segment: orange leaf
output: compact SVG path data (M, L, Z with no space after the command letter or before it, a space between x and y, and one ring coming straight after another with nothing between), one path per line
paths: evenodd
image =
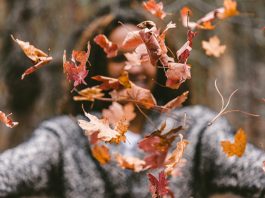
M0 121L4 123L7 127L12 128L16 126L17 124L18 126L18 122L13 122L11 118L8 117L12 115L11 114L7 115L1 111L0 112Z
M107 147L104 145L97 145L93 146L91 150L92 152L93 157L97 159L100 163L102 165L103 165L109 162L110 158L111 158L110 155L108 147Z
M27 57L31 59L34 63L35 65L29 68L22 74L21 79L23 80L25 76L30 74L37 70L43 66L49 63L53 58L47 55L46 53L30 44L29 42L25 42L21 40L17 39L14 38L12 34L11 37L21 48Z
M123 156L119 154L117 154L116 157L116 161L117 161L119 166L124 169L128 169L131 170L135 172L139 172L143 170L144 170L145 161L144 161L140 159L135 157L131 157Z
M161 107L163 108L162 112L165 112L173 110L174 108L181 107L182 103L185 102L188 96L189 91L184 92L182 95L181 95L170 101L166 104L163 106Z
M126 88L131 88L131 84L129 80L128 72L127 71L123 71L121 75L120 75L118 79L120 83L121 84Z
M90 88L86 88L78 92L79 96L75 96L72 98L76 101L94 101L94 100L102 97L105 95L102 92L102 90L96 87L92 87Z
M221 53L222 55L226 49L226 46L224 45L220 45L220 41L218 37L216 36L214 36L210 38L208 42L206 41L202 41L202 45L203 49L207 50L206 51L206 53L209 57L210 56L220 57Z
M224 153L226 153L228 157L235 155L239 157L241 157L244 153L246 147L247 141L246 133L245 133L243 129L240 128L237 132L234 138L235 138L234 143L232 143L228 140L224 141L221 141L221 145L223 148Z
M224 0L224 8L219 10L217 14L217 17L220 19L225 19L229 17L235 16L239 14L239 11L237 9L237 2L233 0Z
M158 3L154 0L149 0L145 2L143 2L143 4L144 8L148 11L155 16L156 16L161 19L163 19L166 15L166 14L163 10L163 3L161 2Z
M97 43L102 49L103 47L104 52L106 53L108 58L111 58L117 56L118 51L118 47L117 44L115 44L108 40L108 39L105 35L101 34L97 35L94 39L95 43Z
M181 162L181 159L184 153L185 149L189 142L187 140L183 140L183 137L180 133L180 140L177 144L177 146L176 148L167 158L164 165L166 166L165 171L167 175L171 175L171 174L179 163Z

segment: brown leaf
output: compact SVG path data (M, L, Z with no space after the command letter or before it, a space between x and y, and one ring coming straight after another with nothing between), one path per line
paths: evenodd
M21 79L23 80L25 76L30 74L37 70L43 66L49 63L53 58L47 55L46 53L30 44L29 42L25 42L21 40L17 39L14 38L12 34L11 37L21 48L27 57L31 59L34 63L35 65L29 68L22 74Z
M167 112L179 107L181 107L182 103L185 102L188 96L189 91L184 92L182 95L181 95L170 101L163 106L161 107L163 108L162 112Z

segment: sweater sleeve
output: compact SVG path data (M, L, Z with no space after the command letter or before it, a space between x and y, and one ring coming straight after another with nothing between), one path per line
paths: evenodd
M206 108L201 108L201 113L195 113L195 120L201 123L200 131L195 129L198 124L194 124L194 131L197 131L195 136L193 133L196 143L193 149L193 155L194 153L192 172L193 176L193 190L195 197L206 197L211 194L220 193L226 193L230 192L234 194L242 195L244 197L265 197L265 174L262 168L262 161L265 160L265 152L261 150L249 143L247 145L244 155L240 158L236 156L231 157L227 157L222 148L220 142L224 140L229 140L234 143L234 136L235 132L225 119L221 118L215 122L212 126L207 126L207 124L216 114L208 109Z
M31 138L26 142L12 149L6 151L0 155L0 197L14 196L19 195L21 196L30 194L33 192L42 192L48 189L51 181L50 175L55 175L50 173L55 170L59 162L60 154L60 143L59 139L56 134L47 128L41 127L36 129Z
M265 174L262 168L262 163L265 159L265 153L251 144L247 144L246 149L244 155L240 158L236 156L231 157L227 157L222 148L220 142L224 140L229 140L234 143L234 134L232 131L218 130L211 130L210 128L205 130L201 142L201 162L200 167L201 177L207 182L204 182L204 186L199 187L213 193L231 192L235 194L241 195L245 197L265 197Z

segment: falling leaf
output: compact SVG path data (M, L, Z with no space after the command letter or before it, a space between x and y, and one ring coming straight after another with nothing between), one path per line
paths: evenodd
M131 84L129 80L129 76L127 71L123 71L119 77L118 79L120 84L121 84L126 88L131 88Z
M97 159L100 163L102 165L103 165L109 162L110 158L111 158L110 155L108 147L107 147L104 145L94 145L91 150L92 152L93 157Z
M166 14L163 10L163 3L161 2L158 3L154 0L149 0L145 2L143 2L143 4L144 8L152 14L157 17L161 19L163 19L166 15Z
M12 114L7 115L1 111L0 112L0 121L6 125L7 127L12 128L18 125L20 123L16 122L13 122L11 118L10 117Z
M67 61L66 60L66 51L64 51L63 59L63 63L64 73L65 73L68 80L70 81L74 81L74 88L83 83L84 84L86 85L85 79L88 74L88 70L86 68L86 63L88 59L90 52L90 43L88 42L87 48L87 52L83 51L79 51L73 50L71 60Z
M46 53L30 44L29 42L25 42L21 40L17 39L14 38L12 34L11 37L21 48L27 57L31 59L35 65L29 68L22 74L21 79L23 80L25 76L30 74L39 69L43 66L49 63L53 58L47 55Z
M180 134L179 133L180 139L180 140L177 144L176 148L167 158L164 165L166 166L165 171L167 175L171 175L174 170L176 167L181 161L181 159L184 153L185 149L189 142L187 140L183 140L183 136Z
M102 82L102 84L97 87L102 90L118 89L122 88L123 87L120 83L118 79L113 78L104 76L96 75L98 76L93 76L92 79Z
M241 158L244 153L246 147L247 141L246 133L245 133L243 129L240 128L237 132L234 138L234 143L232 143L228 140L224 141L221 141L221 145L223 149L224 153L226 153L228 157L235 155Z
M217 17L220 19L225 19L229 17L235 16L239 14L239 11L237 9L237 2L233 0L224 0L224 7L223 9L219 9L218 14L217 12Z
M139 172L144 170L145 161L142 160L138 158L129 156L123 156L119 154L117 154L116 157L116 161L117 161L119 166L124 169L128 169L133 171L135 172Z
M120 91L115 90L110 93L111 96L113 100L120 101L127 101L135 103L145 107L145 108L149 109L153 107L157 104L155 99L150 90L140 87L131 82L131 88L127 88L119 90Z
M163 110L162 112L170 111L176 108L181 106L183 102L185 102L188 96L189 91L184 92L182 95L181 95L170 101L166 104L163 107L162 105Z
M220 57L221 54L223 54L226 48L226 46L224 45L220 45L220 41L218 37L216 36L214 36L210 38L208 42L206 41L202 41L202 45L203 49L207 50L206 51L206 54L209 56L214 55L212 56L219 57Z
M111 124L114 124L118 122L123 119L125 119L125 121L129 123L130 121L134 119L136 115L134 112L134 105L131 103L129 103L123 106L116 102L113 102L111 106L110 105L108 109L103 109L102 114L103 118L107 119Z
M140 35L139 36L139 31L141 30L135 30L137 31L132 31L128 32L122 44L121 48L124 50L129 50L134 49L143 42Z
M97 117L86 112L84 112L86 117L89 118L90 121L89 122L84 120L78 120L78 123L80 127L84 130L86 135L90 137L93 133L98 132L98 136L97 134L98 139L99 139L106 142L112 142L119 143L118 139L119 140L124 140L124 136L125 138L123 131L118 131L111 128L108 123L104 122L104 120L99 120Z
M97 43L102 49L103 47L104 52L106 53L108 58L111 58L117 56L118 51L118 47L117 44L115 44L108 40L108 39L105 35L101 34L97 35L94 39L95 43Z
M178 89L181 84L187 80L185 79L190 79L191 77L190 68L191 67L186 64L178 63L171 63L168 65L168 69L166 72L167 81L166 82L166 86L173 89Z
M101 98L105 95L102 92L102 90L96 87L92 87L90 88L86 88L78 92L79 96L75 96L72 98L76 101L95 101L93 100Z
M147 174L150 183L149 188L149 189L152 195L152 198L156 198L163 197L163 196L168 194L172 197L173 197L173 193L172 192L169 188L168 186L168 182L165 174L164 171L161 171L159 174L158 179L153 175L150 173Z

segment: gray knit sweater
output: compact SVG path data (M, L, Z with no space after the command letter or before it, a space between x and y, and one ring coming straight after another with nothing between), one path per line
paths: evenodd
M41 194L50 197L82 198L89 197L95 198L106 197L150 197L147 179L145 172L138 173L134 173L120 169L113 164L108 164L101 167L96 160L91 157L91 153L87 139L77 124L76 119L68 116L61 116L44 122L35 130L33 136L26 142L13 149L8 150L0 155L0 197L37 195ZM208 109L200 106L183 108L173 113L179 115L187 113L187 117L189 128L184 134L190 143L186 149L185 156L187 163L182 169L182 176L176 177L171 180L171 188L177 198L201 197L204 198L214 193L231 192L242 195L244 197L265 197L265 174L262 169L262 162L265 158L264 152L256 148L248 143L245 153L241 158L233 157L229 158L225 156L220 146L220 140L233 139L233 131L225 119L220 119L211 126L207 128L207 123L216 115ZM154 122L158 124L161 121L166 119L166 115L158 116L152 116ZM172 126L181 124L171 118L167 118L167 123ZM145 131L152 132L152 125L146 124Z

